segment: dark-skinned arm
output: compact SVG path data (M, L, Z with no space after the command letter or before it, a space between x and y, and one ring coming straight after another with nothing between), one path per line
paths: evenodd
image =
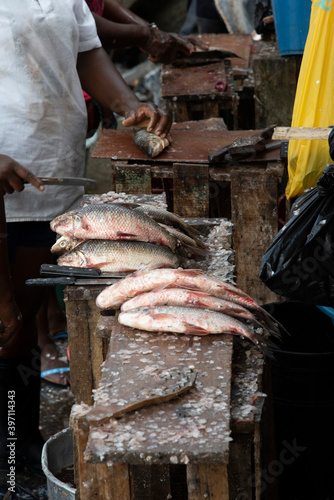
M127 84L118 71L103 48L98 48L78 54L77 68L82 87L86 92L100 103L125 118L123 124L125 127L132 126L146 126L148 131L164 137L168 136L171 125L171 119L166 113L153 103L142 103Z
M165 32L156 28L150 27L146 21L137 16L116 0L105 0L105 5L103 17L93 13L97 28L98 34L104 48L108 49L133 46L137 46L145 53L149 55L149 59L154 62L168 64L174 61L180 54L188 56L198 47L202 49L207 49L208 45L196 37L190 36L186 37L171 33Z

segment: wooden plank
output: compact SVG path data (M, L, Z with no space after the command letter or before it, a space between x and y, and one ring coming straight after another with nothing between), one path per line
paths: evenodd
M230 500L229 491L227 467L223 465L218 465L208 463L204 464L192 465L187 465L188 500L201 500L204 498L219 500Z
M91 427L85 457L88 462L105 463L111 460L114 464L121 463L153 465L195 463L204 463L210 455L210 462L218 464L226 464L229 456L230 402L230 371L232 355L232 337L228 335L210 335L202 337L159 333L151 333L135 330L117 324L113 328L108 355L104 365L100 386L94 395L94 408L102 405L115 404L120 408L147 391L159 385L163 386L167 382L187 370L192 369L198 373L195 387L180 397L163 404L143 408L99 426Z
M173 164L173 200L174 198L173 212L183 217L209 217L209 198L208 165L197 165Z
M150 167L145 165L127 165L125 166L112 163L112 171L113 183L115 187L115 191L118 193L122 193L122 192L134 194L151 194L152 190Z
M236 279L238 287L247 293L260 304L277 300L277 296L265 286L258 276L262 257L266 249L272 242L278 230L277 195L278 186L276 174L268 169L262 171L250 168L246 171L231 171L231 199L233 230L233 247L235 254L237 275Z
M228 145L232 144L234 140L251 136L257 134L260 130L240 130L236 131L226 130L213 130L209 127L205 130L200 130L196 127L189 126L185 129L178 128L173 124L171 131L171 135L173 140L172 144L168 147L157 157L150 161L148 159L133 142L131 130L114 130L104 129L95 147L92 155L93 157L108 158L112 159L114 163L127 161L136 162L153 167L159 165L163 168L163 164L180 163L208 163L208 155ZM280 159L279 148L274 150L259 154L256 159L259 163L269 161ZM237 164L246 165L247 160ZM248 161L254 163L254 157Z
M100 313L95 303L96 298L103 288L99 286L85 287L77 287L73 286L65 288L64 298L66 313L70 356L71 380L71 389L78 404L82 402L89 404L93 404L92 391L97 387L100 377L100 366L102 359L104 347L103 340L96 337L96 328Z
M333 130L331 128L315 127L276 127L273 134L273 140L328 140L329 131Z
M257 42L256 46L258 49L253 58L254 92L255 118L255 128L263 128L272 123L281 126L290 126L291 120L295 98L300 65L302 59L302 55L291 55L283 57L279 54L276 42Z

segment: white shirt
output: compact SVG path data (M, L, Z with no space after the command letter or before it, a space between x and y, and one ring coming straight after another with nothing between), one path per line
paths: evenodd
M101 46L96 30L95 22L84 0L8 0L0 2L0 154L5 154L13 158L38 176L48 177L67 176L84 176L85 160L85 141L87 125L86 108L76 68L76 64L78 52L90 50ZM27 183L23 192L5 195L6 218L8 222L32 220L47 221L77 206L83 194L83 188L48 186L42 193Z

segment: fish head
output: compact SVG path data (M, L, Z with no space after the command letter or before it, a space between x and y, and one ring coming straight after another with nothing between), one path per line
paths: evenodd
M86 257L82 251L78 250L79 251L72 251L68 252L62 256L58 259L58 265L63 266L67 266L83 268L87 268L88 266L88 262L86 258Z
M73 236L76 230L82 226L82 218L80 214L64 214L64 216L56 218L55 220L51 222L51 229L61 235L66 236Z
M51 253L62 255L71 250L76 246L77 242L77 240L68 236L61 236L51 248Z

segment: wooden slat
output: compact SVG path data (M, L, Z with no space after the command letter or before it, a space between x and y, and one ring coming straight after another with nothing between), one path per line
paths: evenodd
M201 500L204 498L222 500L231 500L229 496L229 491L227 467L222 465L206 464L202 464L198 465L187 465L188 500Z
M328 136L331 128L314 127L276 127L273 136L273 140L328 140Z
M173 212L183 217L209 217L209 184L208 180L209 170L208 165L198 165L174 164L173 169L173 177L174 181L173 192L174 205Z
M151 194L152 190L151 179L151 174L150 167L145 165L135 165L137 166L129 165L123 166L115 164L112 164L112 175L115 180L115 188L116 192L122 193L122 192L134 194Z
M237 276L237 286L247 293L259 303L264 303L277 300L277 296L262 283L258 276L262 257L266 249L272 242L278 230L277 198L277 177L275 172L271 173L270 169L261 171L250 168L246 171L235 171L231 173L231 199L233 230L233 248L235 253Z

